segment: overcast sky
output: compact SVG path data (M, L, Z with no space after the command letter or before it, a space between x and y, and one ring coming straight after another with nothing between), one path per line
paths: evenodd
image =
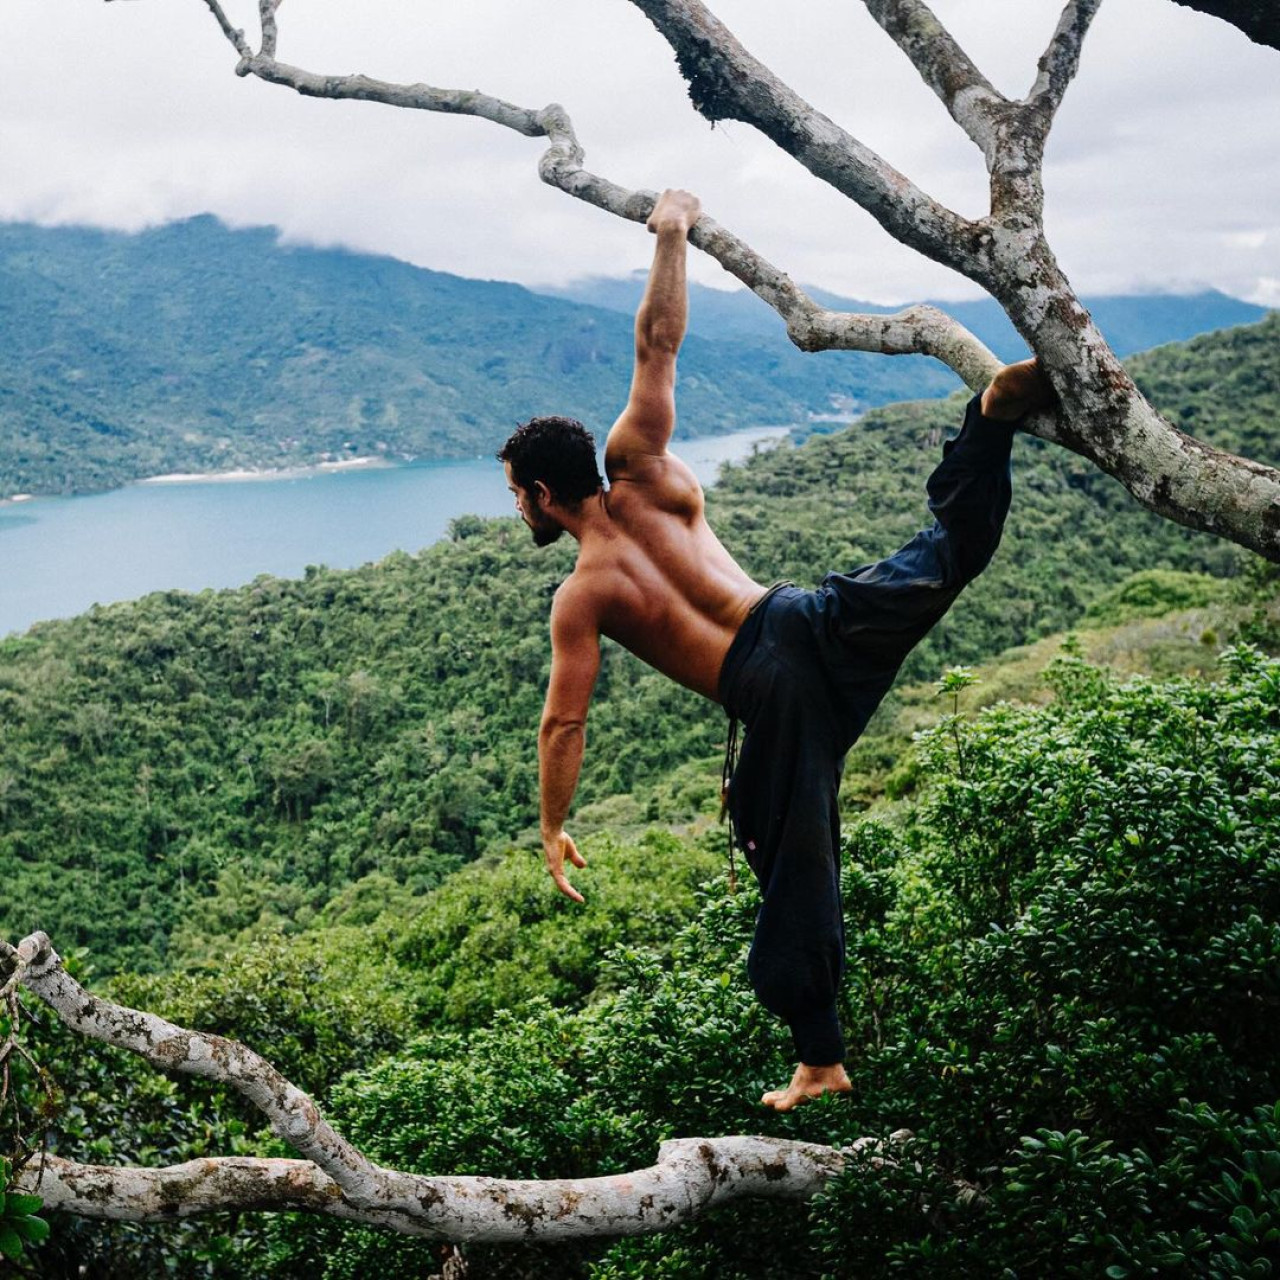
M290 242L348 246L474 277L555 283L590 274L621 274L648 263L646 233L543 186L535 174L541 144L482 121L311 99L233 74L235 58L201 0L4 0L6 53L0 84L0 219L137 229L208 211L235 226L276 224ZM687 186L700 194L708 211L799 280L877 302L976 295L968 281L898 246L858 210L744 125L710 127L691 110L668 46L627 0L291 0L281 8L280 59L313 70L480 90L530 108L559 100L573 117L591 169L630 187ZM1280 53L1253 45L1233 27L1164 0L1105 0L1054 131L1046 170L1048 235L1076 288L1089 293L1212 287L1265 305L1280 305ZM856 0L712 0L712 7L750 49L815 104L935 196L967 215L983 212L986 188L980 156ZM933 7L999 89L1022 95L1057 16L1061 0L934 0ZM233 20L254 32L255 0L227 0ZM708 284L733 284L717 265L703 259L694 274Z

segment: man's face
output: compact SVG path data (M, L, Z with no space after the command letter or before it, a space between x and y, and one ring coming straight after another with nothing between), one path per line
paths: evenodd
M536 546L543 547L555 542L564 532L564 528L542 508L538 492L525 489L516 484L510 462L505 462L504 466L508 487L515 498L517 512L529 528Z

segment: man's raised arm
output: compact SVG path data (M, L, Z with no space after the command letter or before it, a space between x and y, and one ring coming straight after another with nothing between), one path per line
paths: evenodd
M635 325L635 365L628 404L609 434L606 446L606 471L611 479L625 478L637 470L643 471L646 459L664 454L675 426L675 360L686 331L688 313L686 267L688 233L699 217L701 206L697 197L685 191L669 190L661 195L646 225L657 238L654 259Z
M551 612L552 666L539 736L541 834L547 868L560 892L580 903L584 899L570 883L564 870L566 860L578 868L587 865L564 827L576 788L584 753L586 716L599 667L599 634L594 613L580 591L573 591L567 582L557 593Z

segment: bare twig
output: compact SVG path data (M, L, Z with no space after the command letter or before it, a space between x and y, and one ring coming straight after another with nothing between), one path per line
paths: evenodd
M252 51L245 37L243 30L233 27L227 18L218 0L203 0L219 24L225 36L241 56L246 58L252 56Z

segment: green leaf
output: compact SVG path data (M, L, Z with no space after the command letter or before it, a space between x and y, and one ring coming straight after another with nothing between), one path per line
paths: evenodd
M7 1214L12 1217L23 1216L37 1213L43 1205L43 1201L41 1197L33 1195L10 1193L7 1198L8 1199Z
M0 1222L0 1255L12 1261L16 1261L21 1257L23 1250L22 1240L9 1224Z
M12 1225L16 1232L32 1244L40 1244L49 1238L51 1228L48 1222L41 1217L27 1216L15 1220Z

